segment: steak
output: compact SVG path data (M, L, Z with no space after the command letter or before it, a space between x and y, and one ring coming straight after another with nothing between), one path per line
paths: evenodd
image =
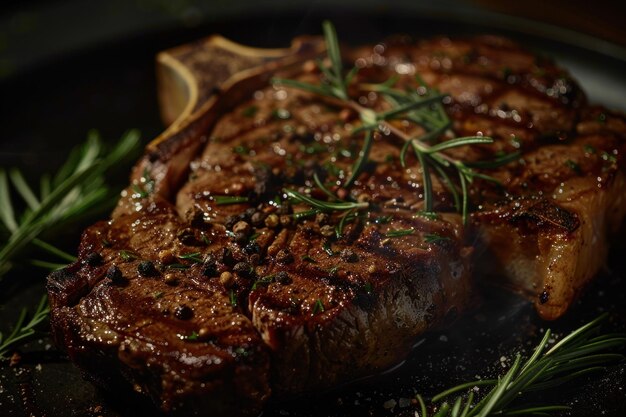
M403 360L420 334L446 324L477 303L472 275L484 275L535 300L540 316L550 319L560 316L604 262L609 232L618 228L625 214L623 156L626 125L624 116L587 105L584 94L565 71L502 38L478 37L464 40L436 39L415 43L399 38L377 45L344 50L344 57L361 68L356 83L385 81L394 75L398 88L421 89L415 74L450 97L444 101L456 135L491 135L495 144L450 149L448 155L475 162L519 150L520 156L512 163L486 172L500 182L474 180L468 192L472 204L470 222L465 225L443 183L433 176L435 214L424 214L422 171L417 160L402 168L397 137L377 132L365 169L349 189L340 188L361 147L364 135L352 135L359 116L336 102L305 91L270 84L274 75L319 84L320 75L311 60L321 52L321 42L313 38L301 40L289 51L255 53L219 39L170 52L161 71L164 116L173 126L148 146L109 221L94 224L84 232L79 249L79 261L48 277L53 336L89 379L105 387L128 387L151 397L162 410L181 415L255 415L271 395L279 398L324 389L387 369ZM167 93L176 82L167 71L184 65L196 88L181 117L175 118L185 100ZM333 202L318 182L352 205L350 210L312 210L311 204L290 197L289 189L319 201ZM361 105L381 110L385 104L375 93L349 91ZM398 122L396 127L411 135L420 133L420 128ZM214 57L215 72L205 67L209 57Z

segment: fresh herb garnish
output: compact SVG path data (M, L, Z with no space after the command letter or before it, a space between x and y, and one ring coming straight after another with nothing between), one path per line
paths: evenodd
M343 231L347 222L352 220L356 218L355 210L349 210L344 213L341 217L339 222L338 223L335 228L335 234L338 239L342 237L343 233Z
M155 182L147 169L144 169L142 176L140 180L141 185L137 184L133 184L131 188L132 188L135 193L134 197L139 198L145 198L149 196L154 192Z
M133 260L138 259L139 256L135 253L131 251L126 250L122 250L118 252L118 254L122 259L123 261L128 262L132 261Z
M262 277L255 281L251 289L254 290L258 288L260 286L264 286L268 285L273 282L276 276L276 274L272 274Z
M391 230L386 233L385 232L385 237L391 238L398 237L406 236L410 235L414 233L414 228L408 228L410 229Z
M372 145L374 136L373 132L368 130L365 134L365 136L362 148L359 152L358 158L353 165L351 171L350 175L344 184L344 187L350 187L358 177L363 170L368 160L369 155Z
M334 256L335 254L335 253L332 248L332 245L330 240L325 240L322 246L325 252L330 256Z
M232 307L236 307L238 305L237 298L235 294L234 290L231 289L229 293L229 300Z
M380 216L375 218L374 221L375 224L386 224L393 220L393 216L389 215L385 216Z
M324 312L325 310L324 304L322 303L321 299L318 298L315 303L314 306L313 311L313 315Z
M105 184L105 172L134 155L139 148L139 134L135 129L126 133L110 151L106 152L97 132L91 131L85 143L72 151L68 159L54 177L46 176L41 177L39 196L34 193L17 170L12 170L8 177L3 169L0 169L0 220L9 233L8 241L0 249L0 277L10 270L13 264L30 245L36 246L44 251L65 261L75 261L74 257L41 240L40 237L43 233L66 227L94 211L109 208L113 195ZM8 178L26 203L27 207L19 216L12 204ZM44 261L36 261L40 265L51 264Z
M180 338L184 340L191 341L196 341L199 339L199 335L196 331L192 331L189 335L180 335Z
M422 217L423 217L430 220L434 220L438 219L438 215L436 212L420 211L416 213L417 216Z
M13 331L5 338L3 334L0 331L0 359L8 359L7 355L13 346L19 342L23 342L32 337L35 333L35 327L47 318L49 311L47 300L47 296L43 295L35 311L28 323L24 323L27 315L27 309L23 308L13 328Z
M568 168L569 168L577 174L579 174L579 176L582 172L580 165L574 161L567 159L565 163Z
M238 145L233 148L233 152L240 155L246 155L250 152L249 148L243 145Z
M190 268L189 265L187 265L179 263L174 263L166 266L165 268L169 270L186 270Z
M246 197L238 196L218 195L214 195L213 198L217 205L226 205L244 203L248 202L250 200Z
M521 400L529 392L554 388L581 376L606 369L602 365L623 360L625 356L621 353L611 353L615 350L622 351L626 341L626 334L617 333L598 335L601 323L609 315L605 313L596 319L574 331L546 351L552 332L548 329L530 357L522 363L521 355L517 354L514 363L506 374L498 379L480 380L464 383L444 391L434 396L431 401L438 411L431 416L485 417L495 415L548 415L553 411L567 410L571 407L560 405L546 405L524 406ZM479 402L474 402L474 386L494 386ZM420 406L420 417L429 417L428 408L422 396L418 394L416 398ZM456 394L449 402L444 400ZM459 395L460 391L468 393Z
M613 163L617 162L617 157L613 154L611 154L605 151L604 150L601 154L601 158L605 161L607 161Z
M317 142L313 143L305 146L306 145L301 145L299 149L300 149L300 151L310 155L321 153L328 152L328 146L325 145Z
M448 237L443 236L433 233L428 233L424 235L424 241L427 243L436 243L444 241L448 241L451 239Z
M259 109L258 106L252 105L251 105L242 110L241 114L245 117L250 118L254 117L257 113Z
M203 260L200 252L192 252L194 253L189 253L176 256L180 259L191 261L193 263L199 263L203 262Z
M289 198L297 202L305 203L312 207L326 211L343 211L365 208L369 207L369 203L363 202L333 201L325 201L313 198L293 190L287 189L283 190L288 197Z
M465 223L468 217L468 186L477 178L497 183L496 179L474 171L474 168L498 167L516 159L519 155L504 155L492 161L464 162L453 158L442 151L469 145L494 143L492 138L477 136L455 138L436 144L429 143L451 131L451 122L443 107L442 100L445 96L434 90L429 90L421 78L415 77L421 85L420 90L408 91L395 88L396 76L380 84L360 84L359 89L376 92L392 107L388 110L380 112L362 106L348 96L348 88L357 72L356 66L343 77L343 65L335 29L330 22L324 21L323 26L329 64L319 61L318 68L324 78L322 84L313 84L290 79L273 79L274 84L295 88L339 100L342 104L355 111L359 114L362 125L353 131L353 135L364 131L364 138L361 149L344 184L344 188L350 187L362 172L369 159L375 130L387 131L404 140L405 144L401 152L400 158L402 166L406 168L408 149L412 150L420 164L422 172L424 211L433 212L433 195L431 173L437 174L453 196L456 208L461 212ZM411 137L390 123L391 119L403 119L422 127L426 133L420 137ZM458 177L458 185L452 181L451 175Z
M312 209L310 210L306 210L298 212L292 214L292 217L297 220L298 220L316 215L320 211L316 209Z
M584 152L590 154L594 154L596 153L596 149L592 146L588 144L586 144L583 146Z
M311 263L317 263L311 256L307 255L304 255L300 258L304 261Z

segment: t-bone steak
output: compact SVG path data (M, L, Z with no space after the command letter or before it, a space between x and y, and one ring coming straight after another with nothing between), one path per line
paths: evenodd
M365 134L351 134L360 121L357 113L340 102L300 89L271 83L272 76L316 84L321 78L314 59L323 55L323 42L316 38L299 39L289 51L258 51L215 38L160 55L161 109L171 128L148 146L110 219L89 227L82 236L78 261L48 277L54 338L90 380L109 388L136 390L150 397L162 410L180 415L249 416L259 413L270 395L278 397L324 389L393 367L405 357L420 334L446 324L478 302L472 276L512 288L533 300L542 318L560 317L605 261L609 233L619 228L625 215L624 151L626 123L622 115L587 104L584 93L564 70L500 37L485 36L466 39L437 38L413 43L399 37L382 44L342 50L345 63L361 68L348 92L362 106L380 110L385 105L377 94L359 89L358 85L392 79L398 89L423 90L416 73L430 86L449 96L443 102L456 136L479 134L495 138L492 145L467 146L446 151L450 157L477 162L518 151L520 156L506 166L480 171L497 179L500 184L478 179L469 186L470 218L465 225L440 177L433 174L434 214L425 215L421 167L414 155L401 167L399 139L388 132L376 132L367 165L350 188L340 188L359 152ZM316 183L317 178L341 199L367 209L324 211L287 197L286 188L325 202L333 201ZM390 122L410 135L418 135L420 128L401 121Z

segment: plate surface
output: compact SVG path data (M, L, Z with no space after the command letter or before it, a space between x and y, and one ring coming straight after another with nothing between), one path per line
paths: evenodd
M306 16L285 14L218 19L189 30L161 28L137 36L131 35L122 43L95 46L42 66L30 68L12 76L1 84L4 137L0 146L0 167L19 166L32 178L57 166L72 146L81 141L88 129L96 127L107 137L117 137L128 128L139 127L146 142L163 130L158 117L154 73L154 56L158 51L214 33L220 33L241 43L265 47L287 46L293 36L304 33L319 33L321 15L312 12ZM517 351L529 353L548 326L557 331L566 332L606 311L612 313L612 321L605 326L610 331L623 331L626 327L626 293L624 243L613 250L608 268L567 315L556 323L543 323L525 301L495 289L485 289L483 305L444 332L428 334L402 366L394 370L313 398L298 398L289 403L270 404L263 416L413 416L415 409L410 400L417 392L428 395L454 384L503 372ZM517 21L489 24L475 16L400 13L389 10L378 13L356 13L344 10L330 15L338 28L340 39L349 43L376 42L393 33L407 33L417 37L444 34L453 36L483 33L504 34L548 56L554 57L578 79L592 101L626 111L626 62L615 56L581 46L565 32L549 39ZM156 412L151 405L132 397L100 392L82 380L79 372L52 345L49 339L44 336L25 348L20 367L0 367L0 407L4 415L91 416L153 416ZM568 404L573 406L572 416L602 415L620 417L626 409L625 364L619 364L600 374L591 376L549 394L542 400L552 404ZM36 270L15 271L5 282L0 303L6 307L0 313L3 328L13 321L22 305L33 305L41 293L44 272ZM69 251L74 251L80 231L69 232L66 244ZM27 284L17 289L8 288L6 283L16 279ZM124 183L127 167L121 167L120 184Z

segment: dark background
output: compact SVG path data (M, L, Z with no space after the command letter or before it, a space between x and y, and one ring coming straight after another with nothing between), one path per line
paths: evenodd
M4 1L0 16L0 168L18 166L33 180L46 171L53 171L90 128L97 128L105 138L115 139L128 128L139 127L145 143L162 131L155 90L154 57L158 51L218 32L241 43L266 47L287 46L294 34L319 32L319 20L330 16L336 23L341 39L354 43L378 40L397 31L414 35L496 33L512 36L529 47L554 57L580 80L593 101L626 111L626 56L623 14L616 2L544 1L505 2L487 1L329 1L242 1L238 0L194 1L141 0L81 1ZM613 315L607 330L625 330L624 243L618 244L607 269L568 315L557 323L543 324L526 302L494 289L485 289L485 304L444 333L429 334L401 369L314 399L297 399L291 404L271 404L265 416L291 415L298 416L335 415L413 416L414 407L402 405L417 392L432 394L445 387L480 376L487 377L500 374L518 350L528 353L548 326L565 333L606 310ZM136 400L96 391L43 335L22 349L22 365L12 368L0 363L0 415L95 416L126 416L155 415L151 406ZM626 406L624 364L549 394L543 401L573 405L575 416L599 415L622 416ZM0 284L0 330L8 330L22 306L33 306L41 294L45 270L17 269ZM61 244L73 253L82 225L68 231ZM120 166L118 182L123 184L128 167Z

